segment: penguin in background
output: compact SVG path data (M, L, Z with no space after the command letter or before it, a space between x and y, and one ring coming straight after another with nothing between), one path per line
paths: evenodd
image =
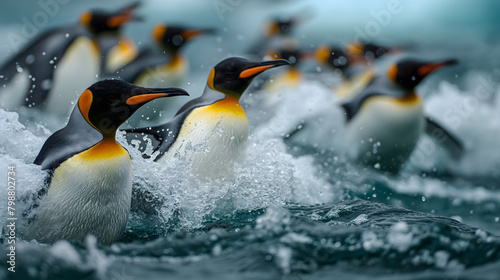
M423 105L421 99L415 92L415 87L428 75L444 67L457 64L456 60L429 62L412 59L405 59L389 67L386 75L377 75L361 92L345 103L341 104L347 117L346 132L350 145L349 152L352 157L367 165L388 173L397 174L402 166L407 160L414 149L420 136L424 131L434 138L448 150L453 158L459 159L463 152L463 146L457 138L437 123L423 115Z
M178 26L170 26L163 24L159 24L154 27L152 35L154 42L161 48L162 52L156 52L149 48L141 51L137 58L115 73L119 78L134 84L148 87L155 86L172 85L179 86L188 71L189 65L187 60L181 53L181 49L188 42L202 35L215 33L213 29L190 29Z
M66 28L53 29L45 31L30 42L17 54L0 67L0 92L0 106L7 109L13 109L20 106L33 107L49 112L65 115L70 111L81 90L94 82L99 74L101 60L98 39L100 33L107 30L104 25L111 23L115 29L124 24L130 19L128 15L124 17L122 8L118 13L106 13L90 11L84 12L81 16L78 23Z
M333 70L340 72L345 80L342 84L334 88L335 94L341 98L346 98L351 97L359 93L376 75L376 70L372 64L378 59L387 54L391 54L405 49L399 46L389 47L385 47L371 43L366 43L354 42L347 45L345 49L323 45L319 46L314 52L314 58L318 64L327 66Z
M297 48L286 48L288 49L269 50L263 60L273 60L282 59L286 60L290 62L290 66L274 76L272 80L268 79L264 85L263 88L267 91L275 92L284 88L292 88L297 87L303 78L303 74L299 68L299 65L303 57L303 53ZM269 101L273 98L272 94L266 94L265 98Z
M205 180L224 178L232 175L234 163L242 159L246 153L248 134L248 122L245 112L239 102L241 96L255 77L260 73L269 69L290 64L287 60L279 60L256 62L242 58L232 57L224 60L217 64L210 72L205 89L202 96L186 103L177 113L171 121L157 126L134 129L126 129L128 142L136 139L141 140L147 135L155 145L153 153L155 161L162 162L175 156L187 157L191 162L192 166L192 173L200 179Z
M248 54L261 58L266 55L266 52L271 49L281 49L284 45L288 45L286 41L293 39L292 34L295 28L311 18L311 13L308 11L301 11L301 12L289 17L276 17L264 23L262 29L262 37L255 43L252 46L247 52Z
M134 20L136 21L142 19L134 15L134 13L140 5L140 2L136 2L114 12L95 10L84 12L81 18L82 24L88 28L97 40L102 59L101 58L100 71L102 75L107 75L116 71L133 60L138 55L138 50L136 45L133 40L121 34L121 28L127 23Z
M130 209L132 186L132 173L130 155L115 139L116 129L139 108L148 102L157 98L182 95L189 95L184 90L176 88L143 88L118 80L103 80L94 84L82 93L65 127L51 135L44 144L34 162L50 173L49 188L43 192L40 202L33 217L28 224L27 239L33 239L45 243L52 243L62 239L74 242L83 243L86 236L90 234L95 236L100 244L107 245L116 241L121 237L126 225Z

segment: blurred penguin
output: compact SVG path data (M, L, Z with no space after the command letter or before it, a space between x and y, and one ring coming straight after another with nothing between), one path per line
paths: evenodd
M386 54L392 54L405 49L399 46L389 47L385 47L370 43L353 42L347 45L345 50L340 48L323 45L319 46L314 52L314 56L318 64L327 66L332 69L341 73L345 81L334 89L337 96L341 98L352 97L358 93L375 77L376 71L372 64Z
M285 17L275 18L266 22L262 28L262 37L251 47L247 53L261 58L266 55L266 52L271 49L282 49L287 43L286 41L293 37L292 35L295 28L310 18L311 16L309 11L303 11L287 18Z
M424 117L422 99L415 93L415 88L427 75L444 67L456 64L456 60L450 60L431 62L412 59L406 59L390 66L386 74L377 75L361 92L348 101L342 104L347 118L346 131L351 155L363 163L386 172L396 174L409 157L416 145L421 134L425 131L438 140L450 153L457 160L463 152L463 146L457 138L433 120Z
M132 18L130 13L138 4L133 4L122 10L112 13L93 10L84 12L80 17L79 23L66 28L53 29L45 31L30 42L17 54L0 67L0 77L1 81L0 102L1 107L11 109L21 106L34 107L49 112L64 115L70 111L78 97L79 92L97 79L101 63L100 44L107 45L99 41L101 34L107 34L110 29L116 30ZM110 46L108 53L112 57L114 52ZM105 55L105 61L110 57Z
M233 174L234 164L245 156L248 136L248 120L244 110L239 101L245 91L255 77L266 70L289 65L289 61L283 60L261 61L252 61L237 57L232 57L219 62L211 71L208 77L206 86L201 97L191 100L182 107L171 121L157 126L125 130L129 141L136 139L143 142L147 136L155 146L153 155L156 161L163 162L173 157L185 157L191 161L193 174L202 179L217 179L226 178Z
M125 23L134 20L141 20L134 13L141 3L135 2L115 12L111 12L96 10L83 15L85 23L96 37L101 55L102 56L100 70L103 75L105 75L116 71L133 60L138 55L138 50L136 45L133 40L121 34L121 29Z
M174 85L179 86L187 73L189 68L189 64L186 58L182 55L181 50L187 43L204 34L210 34L214 33L214 29L190 29L179 26L168 26L164 24L157 24L154 28L152 33L153 41L161 48L162 52L158 52L148 48L140 52L136 59L117 72L119 78L134 84L147 87L167 85L172 86Z

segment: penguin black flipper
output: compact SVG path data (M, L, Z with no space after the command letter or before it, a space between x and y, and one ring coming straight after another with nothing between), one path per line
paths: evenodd
M377 92L373 92L369 91L371 92L363 92L354 97L353 99L347 102L340 104L340 106L344 109L346 117L346 121L349 122L359 111L361 107L365 101L367 99L374 96L380 96L384 95L384 94Z
M347 123L356 115L361 108L363 104L368 98L376 96L390 96L396 98L400 98L404 97L404 92L400 91L402 90L390 82L384 77L375 77L369 81L365 88L358 94L357 94L350 100L339 105L345 110Z
M150 48L142 50L134 60L126 65L120 70L117 73L120 79L124 80L131 83L138 79L141 74L147 69L163 64L164 64L170 59L163 54L159 54L151 49Z
M54 29L46 31L35 38L16 55L6 62L0 69L0 73L5 83L9 83L19 72L27 70L32 77L25 102L25 106L32 105L41 105L48 95L52 81L55 68L70 45L78 38L82 36L93 38L89 32L79 25L75 25L66 29Z
M216 91L212 91L211 94L205 94L198 98L192 100L185 104L176 114L173 119L166 123L156 126L147 127L141 128L123 129L127 134L127 140L130 144L132 139L142 140L144 136L148 136L152 140L153 148L153 153L159 150L159 155L154 159L157 160L163 156L175 141L178 136L184 122L184 121L193 110L200 107L212 104L220 100L224 99L227 95ZM144 152L144 147L142 144L139 149Z
M457 137L430 118L425 116L426 122L426 134L427 134L446 149L454 159L459 160L463 155L464 151L464 147L461 141Z
M100 142L103 138L102 134L93 128L83 117L78 107L75 107L66 126L49 137L42 148L35 160L34 164L41 165L43 170L48 170L53 171L63 162L74 155L86 150Z

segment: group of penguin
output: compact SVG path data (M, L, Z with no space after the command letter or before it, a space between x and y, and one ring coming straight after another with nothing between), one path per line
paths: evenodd
M170 57L156 54L150 49L138 52L133 41L120 34L120 27L129 21L140 19L133 14L139 5L135 3L114 12L93 10L82 13L79 24L65 29L46 31L0 67L0 76L6 86L0 94L2 109L23 106L64 113L73 99L77 98L66 126L52 134L45 142L34 162L48 172L49 180L35 214L28 224L25 239L48 243L63 239L81 243L89 233L95 236L100 244L110 244L120 239L128 220L132 193L132 171L130 155L115 139L118 128L143 105L159 98L189 95L184 89L174 87L150 87L150 79L160 80L171 86L187 71L187 63L179 51L183 44L201 34L212 33L212 29L188 29L160 24L153 29L153 38ZM254 61L238 57L224 59L211 69L202 95L181 107L171 121L155 126L126 129L128 139L144 140L145 135L154 140L154 157L157 162L166 161L176 156L189 157L192 173L202 179L230 176L234 164L246 155L248 134L248 120L239 100L257 75L269 69L296 64L298 58L292 59L293 52L282 51L265 61ZM341 105L345 110L353 145L358 145L357 158L370 165L378 162L384 171L396 173L413 150L421 133L427 128L441 131L458 150L462 149L460 142L433 121L424 119L421 100L413 90L427 75L445 66L455 64L454 60L431 62L404 60L390 67L386 74L373 75L366 84ZM348 54L342 59L337 52L323 46L314 53L319 62L328 63L348 74L348 63L355 61L354 56ZM270 42L288 33L296 20L274 21L268 25L267 40L262 40L261 48L253 48L262 55ZM371 157L365 152L372 149L369 138L380 142L379 153ZM98 73L111 77L116 73L121 79L106 79L92 83ZM367 45L361 53L373 52L379 57L380 52ZM194 152L192 148L198 145L208 147L202 152ZM81 95L72 94L91 84Z

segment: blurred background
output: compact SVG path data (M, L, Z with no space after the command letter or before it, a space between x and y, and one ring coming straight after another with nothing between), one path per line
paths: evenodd
M499 1L487 0L474 2L463 0L454 1L410 0L393 1L389 0L373 1L367 0L337 1L319 0L315 1L297 0L266 1L262 0L187 0L183 1L167 0L143 0L139 13L143 18L142 22L129 24L123 29L125 33L141 44L151 44L151 28L159 22L197 27L213 27L218 29L217 36L200 38L185 50L195 64L212 64L229 55L242 54L242 49L254 42L261 34L263 22L273 17L288 17L295 14L304 13L308 18L304 23L296 27L293 34L304 49L326 43L342 45L351 42L361 33L380 44L406 44L416 46L423 49L432 48L430 55L440 55L452 52L463 53L471 67L492 67L498 64L498 48L496 44L500 38L498 13L500 9ZM58 3L57 11L47 17L47 23L37 30L73 23L80 15L82 11L91 8L113 9L131 2L106 0L98 1L60 1L38 1L21 0L14 2L9 1L2 4L4 13L0 19L2 40L0 57L1 62L16 49L15 45L7 37L10 32L19 33L26 21L33 22L41 7L38 3ZM388 12L392 4L397 14ZM483 59L487 53L490 59ZM38 21L45 22L41 16ZM390 14L390 18L385 17L386 13Z

